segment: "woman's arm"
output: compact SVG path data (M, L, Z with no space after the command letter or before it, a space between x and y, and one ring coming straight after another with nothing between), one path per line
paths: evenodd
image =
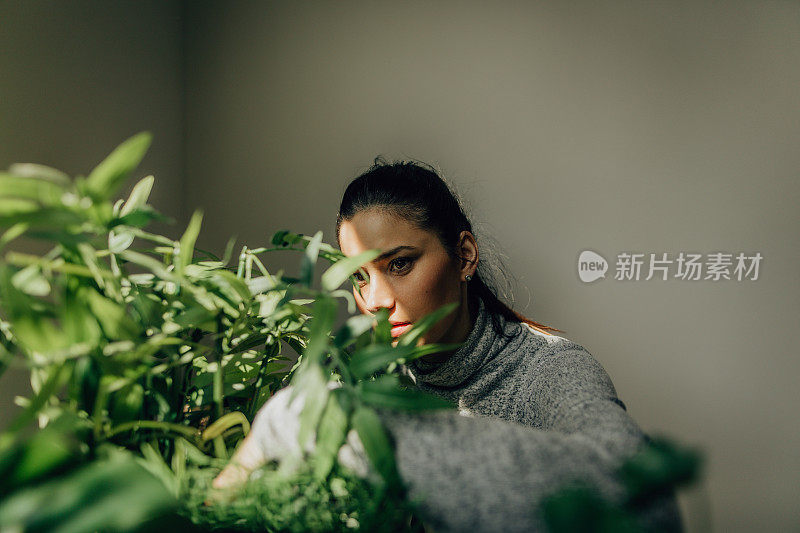
M384 413L383 418L396 442L398 467L413 496L421 497L432 524L446 530L503 531L527 531L543 529L538 509L543 500L571 481L578 481L593 486L612 501L618 501L625 495L617 474L618 467L642 447L647 437L627 412L605 370L584 348L570 341L562 343L556 341L528 356L525 371L517 373L514 396L497 400L522 402L526 425L485 417L469 418L450 412L423 414ZM674 531L682 529L674 499L667 497L640 510L643 523L652 529Z
M452 412L422 415L387 414L384 418L397 444L398 468L415 495L425 497L425 507L443 528L451 530L536 530L543 527L536 510L545 498L571 481L579 481L594 486L607 498L617 502L625 495L616 474L619 466L645 444L646 436L627 412L605 370L585 349L570 341L562 343L555 341L519 360L525 362L525 369L515 374L513 396L498 397L498 402L520 402L523 426L497 419L456 417ZM654 529L670 531L681 530L680 521L674 499L666 498L641 510L643 521Z
M571 481L579 481L597 488L604 497L617 502L624 494L616 474L619 461L591 436L579 433L568 434L531 428L497 419L459 416L455 411L421 414L383 413L382 418L395 441L398 470L409 487L411 497L422 498L422 509L434 529L448 531L541 531L545 529L540 514L540 506L544 499ZM642 512L645 524L651 529L661 531L680 531L680 523L673 499L656 502Z
M559 362L549 361L542 367L545 381L553 381L551 391L539 391L534 400L550 429L544 430L486 417L465 417L452 410L426 413L379 412L395 443L398 471L409 488L411 497L420 499L425 519L437 531L535 531L544 529L538 508L546 497L574 479L596 487L607 498L618 501L624 494L615 472L622 461L637 450L645 437L621 406L608 397L614 386L596 362L587 361L582 353L561 354ZM303 400L289 405L289 388L280 391L259 411L250 434L237 455L259 457L264 461L298 454L301 447L297 443L298 417ZM681 530L673 499L656 502L642 512L652 529L670 531ZM350 441L338 454L356 471L366 472L370 469L356 434L351 432ZM221 486L226 474L224 470L215 486Z
M621 458L634 453L646 438L638 425L628 414L623 402L619 399L611 379L603 368L590 353L571 341L566 349L542 352L534 357L528 374L531 379L528 389L528 399L529 417L535 427L565 434L581 434L591 438L596 444L611 456Z

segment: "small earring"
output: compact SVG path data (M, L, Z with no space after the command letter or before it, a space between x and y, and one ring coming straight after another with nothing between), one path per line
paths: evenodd
M469 274L465 276L465 280L468 282L472 280L472 275L469 275Z

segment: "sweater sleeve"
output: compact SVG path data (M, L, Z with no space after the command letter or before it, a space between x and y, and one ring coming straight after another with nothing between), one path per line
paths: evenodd
M531 373L531 384L528 391L530 400L526 403L530 411L530 417L538 421L537 426L545 430L571 435L583 435L590 438L604 452L612 458L620 458L634 452L642 443L645 437L635 421L629 416L623 403L618 398L614 385L602 366L584 349L573 344L570 348L546 353L534 359Z
M540 511L543 500L571 481L580 481L597 488L604 497L617 502L623 495L615 474L616 461L591 436L580 433L567 434L537 429L497 419L461 416L452 410L432 413L418 414L392 412L383 414L383 419L395 442L398 469L409 489L411 498L419 501L422 513L436 531L490 532L495 531L546 531ZM668 498L651 504L641 511L642 523L647 531L680 531L680 524L674 500Z
M571 342L569 349L546 350L534 359L527 404L536 427L485 417L463 417L454 412L423 414L386 413L383 418L395 441L399 469L413 496L422 499L422 508L436 531L544 531L539 509L544 499L573 480L588 484L612 501L619 501L625 494L616 474L618 467L644 444L646 437L618 399L612 382L600 364L587 352ZM681 525L674 498L666 497L641 509L642 523L648 531L681 531Z

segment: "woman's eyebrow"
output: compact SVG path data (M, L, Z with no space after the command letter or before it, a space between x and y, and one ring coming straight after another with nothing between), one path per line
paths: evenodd
M380 254L377 258L372 261L377 262L382 261L403 250L416 250L416 248L412 246L405 245L401 245Z

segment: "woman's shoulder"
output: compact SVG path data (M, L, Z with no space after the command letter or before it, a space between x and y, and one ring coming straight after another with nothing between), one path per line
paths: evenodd
M520 322L521 332L524 338L540 349L550 352L554 352L566 350L577 350L589 353L585 347L578 343L568 338L541 330L532 325L526 323Z
M610 377L602 365L594 355L581 344L565 337L539 331L535 328L526 324L522 324L524 333L531 344L528 351L530 355L531 374L540 386L551 391L574 392L578 390L593 390L599 394L616 398L616 390Z
M554 334L538 328L530 324L523 322L518 323L528 332L544 339L549 343L561 342L568 339Z
M600 380L606 385L610 384L610 378L601 364L591 352L581 344L571 339L550 333L543 332L532 326L524 323L520 323L523 342L532 373L540 379L547 379L551 376L556 376L560 379L571 376L577 379Z

